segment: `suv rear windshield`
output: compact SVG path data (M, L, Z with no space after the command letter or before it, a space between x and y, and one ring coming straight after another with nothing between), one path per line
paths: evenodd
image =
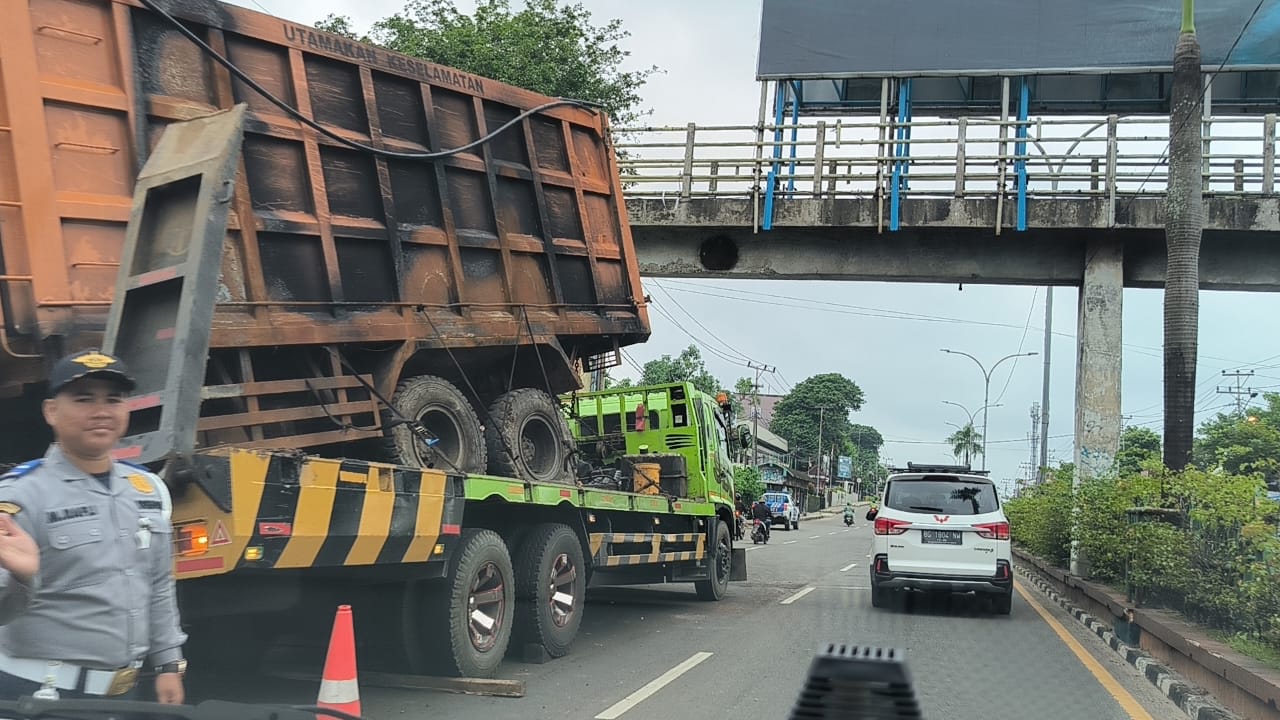
M885 503L887 507L907 512L928 513L943 513L953 515L973 515L994 512L999 508L999 503L992 483L973 481L951 476L930 476L918 479L898 479L889 483Z

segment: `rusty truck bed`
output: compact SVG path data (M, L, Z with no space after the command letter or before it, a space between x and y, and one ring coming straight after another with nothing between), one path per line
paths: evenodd
M233 76L161 17L128 0L4 0L0 33L0 397L38 380L50 354L93 344L101 337L115 282L135 178L164 124L247 102L249 114L224 255L211 348L395 341L452 348L519 344L521 331L559 345L574 360L645 340L649 332L637 266L604 114L565 105L537 113L486 145L440 160L390 159L353 149L314 132ZM234 6L202 1L162 3L211 46L285 103L343 137L386 150L417 153L460 147L550 98Z

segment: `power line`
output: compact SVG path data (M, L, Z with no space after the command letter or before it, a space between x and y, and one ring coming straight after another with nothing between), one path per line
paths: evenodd
M737 295L728 295L683 287L676 287L674 291L735 301L766 305L773 307L784 307L874 318L908 320L937 323L970 325L1011 329L1043 331L1034 325L1020 326L1010 323L975 320L945 316L937 316L818 300L810 298L744 290L707 283L690 283L668 279L666 284L696 287L707 287ZM1157 359L1163 359L1163 348L1126 343L1122 343L1122 347L1132 352ZM1197 354L1197 361L1212 360L1238 365L1258 365L1240 360L1201 354ZM1052 335L1076 341L1076 334L1053 330ZM806 304L788 304L779 300L791 300ZM759 301L742 295L763 298Z
M1244 408L1247 403L1246 398L1251 399L1257 396L1255 388L1243 386L1243 379L1254 375L1253 370L1242 372L1238 370L1229 373L1225 370L1221 372L1224 377L1233 377L1236 383L1234 387L1216 387L1217 394L1229 394L1234 395L1238 415L1243 415Z
M1204 84L1200 99L1200 104L1211 87L1213 80L1222 72L1240 41L1264 4L1267 0L1259 0L1253 11L1242 27L1232 43L1218 68L1212 73ZM1165 162L1172 143L1172 138L1178 135L1192 120L1188 117L1169 135L1170 139L1160 156L1138 188L1130 198L1125 208L1126 213L1130 210L1138 195L1160 166ZM1203 122L1203 118L1196 118L1195 122Z
M1022 353L1036 304L1039 288L1035 288L1028 312L1026 321L1023 328L1023 332L1018 346L1017 353ZM1015 357L1003 388L994 403L999 404L1011 383L1012 378L1016 370L1020 357Z
M688 317L711 337L721 344L731 352L739 356L743 359L749 362L753 360L749 356L733 347L700 322L697 318L687 311L671 293L657 281L650 280L650 284L662 291L667 298Z

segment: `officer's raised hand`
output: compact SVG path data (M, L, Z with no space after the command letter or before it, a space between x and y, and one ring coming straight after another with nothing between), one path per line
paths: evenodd
M24 584L29 584L39 571L39 549L33 538L20 527L9 514L0 513L0 567L8 571Z

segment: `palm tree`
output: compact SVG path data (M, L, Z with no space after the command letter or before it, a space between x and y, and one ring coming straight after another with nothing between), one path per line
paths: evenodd
M971 422L962 427L946 438L946 442L951 444L954 457L958 460L963 457L963 461L966 466L971 466L971 456L983 455L983 435L976 430Z
M1171 93L1169 169L1165 211L1167 259L1164 299L1164 464L1171 469L1180 470L1190 462L1193 442L1197 352L1198 348L1198 267L1204 216L1202 177L1201 119L1203 94L1201 68L1201 50L1194 28L1194 0L1183 0L1182 27L1175 47Z

